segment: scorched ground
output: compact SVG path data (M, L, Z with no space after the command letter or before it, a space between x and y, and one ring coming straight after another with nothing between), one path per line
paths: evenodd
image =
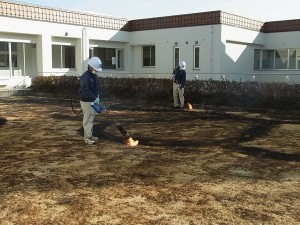
M74 115L67 100L52 98L30 96L5 98L0 100L0 216L1 224L159 224L299 224L300 188L300 166L299 151L300 131L299 112L282 112L266 111L248 112L239 109L221 108L203 108L193 105L194 110L174 111L171 107L171 103L160 104L105 102L113 116L140 142L137 147L129 147L122 142L122 136L106 114L97 115L94 131L100 138L100 142L92 146L86 145L82 138L81 117Z

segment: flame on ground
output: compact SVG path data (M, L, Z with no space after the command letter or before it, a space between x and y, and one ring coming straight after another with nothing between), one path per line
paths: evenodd
M194 109L193 108L191 103L188 103L188 109L190 110Z
M127 146L134 147L132 146L137 146L139 142L138 140L134 140L134 139L130 137L126 142Z

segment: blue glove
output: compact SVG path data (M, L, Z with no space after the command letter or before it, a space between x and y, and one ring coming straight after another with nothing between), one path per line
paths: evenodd
M97 97L94 101L95 104L100 105L100 99Z
M96 103L92 102L91 105L94 110L98 113L100 113L106 109L102 104L97 105Z

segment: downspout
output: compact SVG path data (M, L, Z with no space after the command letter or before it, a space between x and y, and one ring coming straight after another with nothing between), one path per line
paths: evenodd
M8 43L9 57L9 64L10 78L12 78L13 74L13 70L12 67L13 69L12 64L12 53L11 46L11 42Z
M88 57L89 53L89 43L87 35L87 30L88 29L84 28L82 30L82 73L86 70L87 66Z
M210 51L209 66L209 74L211 75L213 68L213 26L211 26L210 35Z
M22 44L23 52L23 75L25 78L26 73L25 69L26 71L26 59L25 58L26 54L25 50L26 52L25 47L25 43Z

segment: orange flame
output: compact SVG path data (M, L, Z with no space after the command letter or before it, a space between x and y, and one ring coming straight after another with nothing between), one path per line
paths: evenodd
M127 143L126 141L127 146L134 147L132 146L137 146L139 142L138 140L134 140L134 139L130 137L127 141Z
M188 103L188 106L189 110L192 110L193 108L191 103Z

